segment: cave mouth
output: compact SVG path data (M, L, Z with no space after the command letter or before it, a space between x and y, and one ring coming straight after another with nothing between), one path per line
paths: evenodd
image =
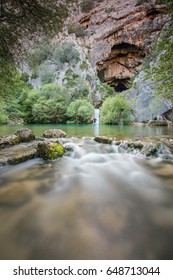
M130 83L130 78L125 78L127 79L116 79L109 84L108 82L109 87L110 86L117 92L122 92L129 89L130 87L131 81Z
M130 88L131 86L131 79L140 68L143 60L145 56L145 54L142 48L137 45L124 42L121 42L121 43L113 45L108 56L105 60L99 62L97 65L98 76L101 82L105 83L114 88L116 92L121 92L126 90Z
M124 91L128 89L125 84L124 84L120 82L116 85L111 85L111 87L113 87L115 91L116 92L120 92Z

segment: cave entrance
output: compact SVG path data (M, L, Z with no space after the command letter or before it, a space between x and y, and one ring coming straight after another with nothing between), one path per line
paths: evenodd
M109 85L114 88L116 92L121 92L130 88L131 84L130 80L136 73L140 68L143 60L145 56L143 49L138 46L134 44L130 44L125 42L123 42L112 46L110 53L106 60L102 61L99 62L101 63L97 63L98 75L101 81Z
M126 90L130 88L130 83L131 85L130 78L126 78L128 79L122 79L118 80L120 79L115 79L111 84L107 83L112 87L113 87L116 92L121 92Z

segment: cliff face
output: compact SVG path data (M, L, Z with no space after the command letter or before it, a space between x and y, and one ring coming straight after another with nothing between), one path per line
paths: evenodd
M151 50L153 42L157 39L160 32L169 20L169 16L167 15L165 7L162 5L157 5L153 3L145 3L138 6L136 0L107 0L98 3L96 7L86 14L82 14L79 19L79 22L86 27L86 43L90 48L90 54L91 60L96 67L98 72L98 74L102 81L114 87L116 91L122 91L130 87L130 78L138 71L144 58Z

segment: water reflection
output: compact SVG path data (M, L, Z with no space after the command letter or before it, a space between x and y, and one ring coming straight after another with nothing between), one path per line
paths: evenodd
M100 134L100 125L98 124L94 124L93 127L93 131L94 129L93 134L95 136L99 136Z
M110 136L119 138L123 138L125 137L130 138L148 136L152 136L156 135L160 136L165 135L173 135L173 127L151 127L145 126L147 127L141 126L126 126L104 125L100 125L100 130L99 132L100 136ZM7 135L11 134L16 132L16 130L27 127L28 128L29 128L33 131L36 136L41 136L45 130L53 128L57 128L61 129L65 131L69 137L75 136L79 137L86 136L94 136L93 124L85 125L70 124L66 125L39 125L33 124L35 125L0 125L0 136Z

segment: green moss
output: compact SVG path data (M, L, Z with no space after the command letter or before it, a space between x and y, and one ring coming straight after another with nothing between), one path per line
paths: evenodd
M58 157L62 157L64 154L65 150L63 146L59 144L53 144L50 146L49 155L48 153L49 159L50 159L52 160L58 158Z
M65 152L65 148L62 145L58 143L42 142L43 143L39 143L37 147L37 154L41 157L46 160L53 160L63 156Z

